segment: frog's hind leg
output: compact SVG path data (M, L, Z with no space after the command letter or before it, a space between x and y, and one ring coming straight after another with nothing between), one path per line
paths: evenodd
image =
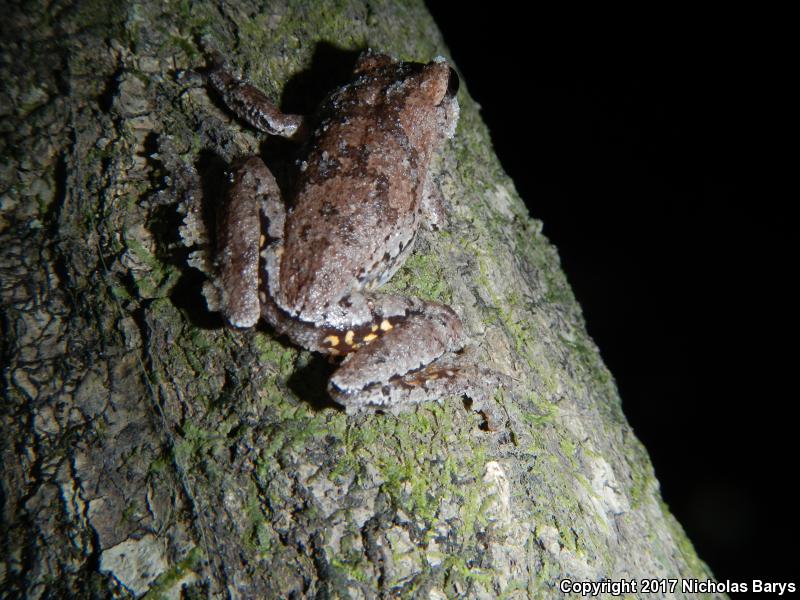
M508 384L508 378L479 365L469 351L461 352L464 345L463 326L455 312L444 304L390 295L356 293L346 298L347 314L330 314L328 324L319 326L293 318L282 310L266 295L262 300L262 317L280 333L287 335L296 345L334 357L345 357L329 381L328 390L332 398L350 413L373 410L384 410L396 413L408 409L417 404L449 396L466 395L474 401L476 411L498 386Z
M226 321L235 327L253 327L261 315L259 297L259 265L261 258L261 250L269 243L273 250L281 244L285 217L285 210L275 178L260 158L252 157L247 159L234 170L229 189L218 216L216 260L215 264L217 276L205 292L207 297L215 296L216 304Z
M465 394L478 401L484 400L500 381L490 370L478 367L469 359L457 353L464 345L463 328L459 318L452 309L439 303L388 296L375 298L375 314L382 320L370 326L371 332L351 335L352 331L345 333L345 338L335 340L339 348L346 350L348 340L357 347L350 352L330 380L329 391L334 400L345 406L349 413L378 409L399 412L419 403L440 399L446 396ZM395 306L400 302L409 304L403 314L396 314ZM381 304L392 308L381 312Z

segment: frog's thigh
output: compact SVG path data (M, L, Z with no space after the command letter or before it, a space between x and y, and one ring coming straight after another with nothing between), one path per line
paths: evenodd
M413 312L408 313L400 323L373 341L350 354L331 378L331 391L339 398L356 395L369 386L386 384L393 378L424 367L447 352L458 350L463 344L462 325L457 315L448 307L437 303L417 301Z
M279 189L272 174L260 158L252 157L244 161L236 170L218 219L217 278L215 285L220 293L220 309L225 319L234 327L250 327L255 325L261 315L258 296L259 276L259 252L267 240L266 235L278 238L282 235L284 215Z

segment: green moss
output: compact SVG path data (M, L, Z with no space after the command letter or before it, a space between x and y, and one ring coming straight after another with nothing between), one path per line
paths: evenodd
M160 600L172 597L173 588L191 572L199 570L201 568L204 557L202 550L198 547L194 547L189 551L184 559L167 571L161 574L143 597L146 600Z
M178 269L171 265L162 262L148 250L133 236L125 235L124 240L126 248L135 256L137 260L148 268L144 270L130 270L136 284L140 298L166 297L172 289L180 276Z
M169 472L172 465L171 458L165 455L161 455L150 463L148 470L149 474L154 476L158 476L163 474Z
M626 491L631 503L632 508L639 508L658 487L653 469L643 445L630 434L625 441L625 459L629 467L630 481Z
M251 481L247 489L247 497L245 501L244 516L244 529L248 532L243 542L257 560L267 559L272 555L276 545L280 542L272 529L268 505L264 500L255 481Z
M577 450L577 447L573 439L565 435L560 437L559 441L559 445L564 456L570 458L574 456Z
M111 284L109 287L109 290L114 298L118 300L124 300L128 301L133 299L133 297L124 286Z
M644 473L638 468L631 469L631 484L628 488L628 495L632 508L636 509L640 507L648 492L650 486L654 481L652 477Z
M186 470L190 467L195 468L199 466L204 469L213 473L218 468L215 460L207 460L215 455L226 447L226 435L232 427L231 423L222 422L213 430L207 430L200 427L191 421L186 421L183 426L181 436L176 438L172 449L175 462Z
M586 336L580 335L570 339L560 335L560 340L564 346L570 348L573 352L573 356L577 357L579 363L585 367L590 374L591 379L599 384L599 386L604 386L608 384L612 381L610 373L602 362L596 347Z
M493 579L496 574L496 571L489 569L472 568L468 567L464 558L456 556L449 556L445 562L445 567L450 573L450 577L454 574L458 575L463 580L470 580L483 585L491 589Z
M328 479L334 482L338 481L344 476L351 473L357 473L360 463L356 457L350 454L346 454L338 459L334 468L329 472Z
M366 563L362 560L351 560L343 559L340 557L331 557L329 561L331 566L346 577L347 579L364 583L369 583L371 576L366 573L364 568Z
M537 395L529 394L529 402L537 408L537 412L526 411L521 414L522 419L530 428L529 432L535 436L537 432L541 432L542 428L553 423L557 414L557 409L550 403L540 400Z
M128 502L120 515L120 525L122 526L131 522L133 522L133 519L137 512L140 507L138 502Z
M515 599L523 597L519 592L530 592L528 580L511 580L508 584L502 591L498 598L500 600ZM527 597L531 597L529 593Z
M479 164L482 176L476 177L471 173L463 173L460 182L465 188L465 192L471 197L479 201L487 197L488 181L503 181L507 179L497 158L492 149L489 132L481 118L474 102L462 102L457 131L453 143L459 170L471 169Z
M452 290L445 275L442 263L438 255L415 252L408 258L403 266L381 290L388 292L395 292L428 300L441 302L447 304L452 303Z
M292 373L299 353L297 349L279 342L265 335L256 335L253 340L255 348L258 352L258 359L260 364L268 364L274 367L276 376L284 380Z

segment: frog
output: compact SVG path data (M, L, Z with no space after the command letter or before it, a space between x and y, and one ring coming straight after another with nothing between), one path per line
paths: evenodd
M423 225L433 232L446 226L445 202L431 170L432 159L455 134L459 113L459 75L443 56L426 63L404 62L369 49L358 57L350 82L331 92L314 117L283 113L260 89L232 74L221 60L204 73L208 85L234 115L260 132L300 142L304 146L288 199L284 199L275 177L260 156L243 157L234 167L218 218L214 275L203 287L207 302L233 329L251 328L262 320L297 346L326 355L338 365L326 384L330 397L350 414L368 411L400 412L421 403L458 395L483 400L499 380L492 372L467 359L465 329L456 311L443 303L379 291L404 264Z

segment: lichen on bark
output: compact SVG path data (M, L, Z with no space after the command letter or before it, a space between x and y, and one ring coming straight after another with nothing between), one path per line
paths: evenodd
M3 31L2 195L3 405L3 586L11 595L109 597L141 596L286 597L560 597L559 579L703 578L710 576L661 500L648 456L624 419L615 385L587 332L554 250L527 211L494 155L477 107L464 89L459 130L435 168L450 209L448 232L423 236L411 260L390 284L390 289L452 303L486 362L514 377L516 385L495 397L500 427L491 430L457 398L421 406L409 414L345 416L319 389L328 367L264 330L229 332L202 304L199 279L179 241L182 202L193 193L209 204L219 194L226 165L239 156L258 152L265 140L235 121L198 85L180 73L204 65L201 41L223 51L232 65L290 109L304 109L342 76L357 50L370 46L400 58L425 61L448 51L422 2L168 2L104 3L63 1L17 5Z

